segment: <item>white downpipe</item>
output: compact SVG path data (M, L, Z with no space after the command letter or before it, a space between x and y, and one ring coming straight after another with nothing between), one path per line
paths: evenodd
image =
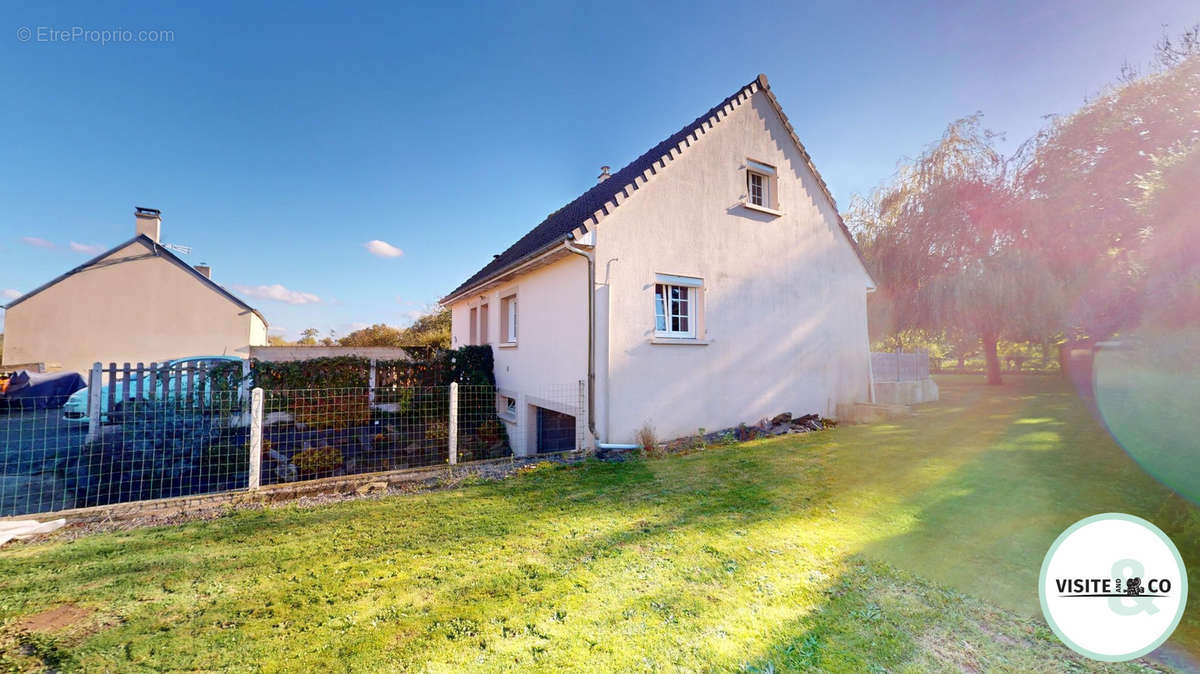
M588 349L587 378L588 429L597 447L602 448L595 427L595 293L595 278L594 257L593 253L573 246L568 238L563 240L564 249L585 258L587 263Z

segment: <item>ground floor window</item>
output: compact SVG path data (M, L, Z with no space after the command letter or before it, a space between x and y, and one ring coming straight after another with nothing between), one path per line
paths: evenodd
M688 277L677 277L659 274L656 279L654 300L655 310L655 336L659 337L688 339L696 337L699 319L699 308L701 279Z

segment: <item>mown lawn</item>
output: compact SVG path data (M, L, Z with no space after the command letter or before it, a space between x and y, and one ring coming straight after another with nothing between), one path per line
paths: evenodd
M1187 562L1200 559L1200 515L1136 468L1059 379L1028 377L992 389L969 379L942 379L943 401L901 421L708 449L673 458L533 469L515 478L451 490L304 509L288 507L234 513L213 521L0 549L0 669L45 664L70 670L401 670L780 671L1103 670L1063 648L1037 615L1036 577L1046 548L1065 526L1086 515L1117 509L1152 519L1173 536ZM1200 652L1200 623L1194 598L1175 636L1158 655L1183 668Z

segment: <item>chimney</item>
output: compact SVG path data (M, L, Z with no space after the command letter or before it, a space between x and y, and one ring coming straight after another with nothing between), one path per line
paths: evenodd
M161 219L160 211L158 209L139 207L135 207L135 234L147 236L156 243L160 242Z
M610 168L609 166L601 166L601 174L597 178L597 184L601 183L608 179L611 176L609 172Z
M200 264L194 265L195 270L206 278L211 280L211 267L206 263L202 263Z

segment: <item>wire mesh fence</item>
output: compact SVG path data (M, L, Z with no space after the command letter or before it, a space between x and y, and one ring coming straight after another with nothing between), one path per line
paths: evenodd
M395 383L339 389L225 390L199 386L194 395L114 400L98 423L62 407L61 399L24 398L22 403L0 411L0 517L221 492L331 477L458 464L582 449L587 408L582 383L551 387L531 393L514 393L483 385L405 386Z
M88 419L70 418L48 401L26 398L0 416L0 452L4 461L0 477L0 517L150 499L218 492L245 486L248 466L248 425L242 398L236 391L206 391L203 399L187 398L160 400L133 399L119 402L107 411L106 422L90 438Z
M582 448L585 423L583 386L579 383L541 390L534 394L511 394L486 385L408 386L392 383L374 387L299 389L261 391L197 389L196 395L149 399L114 400L99 424L60 408L63 401L29 399L0 415L0 517L161 498L198 495L324 478L445 465Z
M394 387L378 388L308 389L265 392L262 446L262 484L269 484L445 464L449 458L450 387Z

